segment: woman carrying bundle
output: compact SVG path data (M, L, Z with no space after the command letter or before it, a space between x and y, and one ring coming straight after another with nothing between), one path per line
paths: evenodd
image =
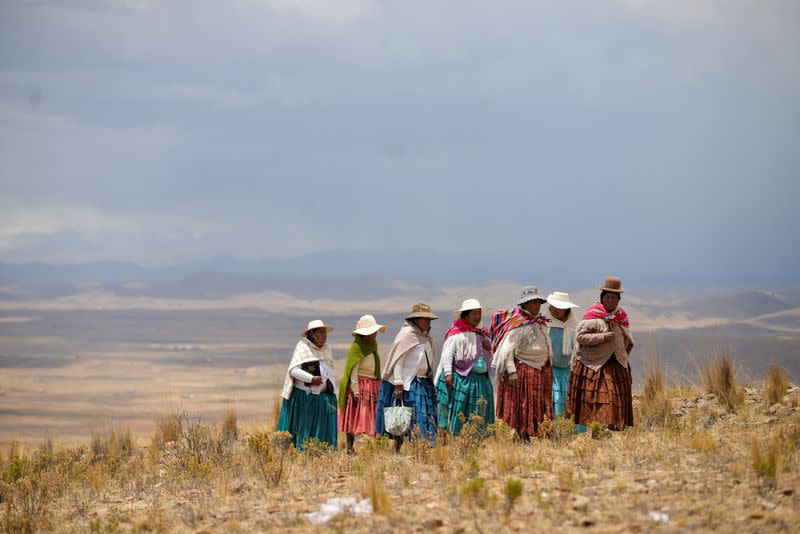
M352 333L354 340L348 352L345 368L339 387L339 430L346 433L348 453L352 453L355 435L375 436L374 426L378 395L380 390L380 358L378 353L377 332L385 332L386 326L378 324L372 315L364 315L358 321L355 329Z
M573 416L577 424L599 423L613 430L620 430L633 425L632 380L628 357L634 345L627 313L619 305L623 291L619 277L607 277L601 289L600 300L590 307L576 329L576 347L573 357L572 371L569 380L566 416Z

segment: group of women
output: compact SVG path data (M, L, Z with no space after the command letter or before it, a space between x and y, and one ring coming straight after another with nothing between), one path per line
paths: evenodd
M623 290L619 277L608 277L600 288L600 298L579 318L578 306L563 292L554 292L544 298L537 287L524 287L514 308L493 313L488 331L481 326L485 310L477 299L466 299L454 313L455 320L444 335L441 357L437 361L430 323L438 318L427 304L415 303L396 336L382 366L376 336L387 329L368 314L358 320L336 397L333 374L334 363L326 337L334 328L318 320L309 322L296 346L286 375L278 430L289 432L296 447L301 450L310 439L338 446L338 430L346 435L348 453L353 451L355 435L386 435L384 409L391 406L412 407L410 439L425 439L435 444L438 434L458 435L474 414L478 423L485 426L500 418L525 439L540 435L542 422L564 416L573 419L579 432L589 423L598 423L617 431L633 424L631 373L628 358L633 346L627 313L619 306ZM404 437L392 436L398 451Z

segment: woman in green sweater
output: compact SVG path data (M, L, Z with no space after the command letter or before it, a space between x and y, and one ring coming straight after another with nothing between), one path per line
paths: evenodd
M364 315L358 321L355 329L352 333L354 340L348 352L345 370L340 383L339 394L339 430L347 434L347 452L352 454L355 436L361 434L375 436L374 425L378 396L380 389L380 358L378 352L377 333L386 331L386 326L378 324L372 315Z

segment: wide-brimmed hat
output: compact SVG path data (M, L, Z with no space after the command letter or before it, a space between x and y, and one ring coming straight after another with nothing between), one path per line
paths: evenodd
M300 337L305 337L308 331L313 330L320 328L325 328L326 332L330 333L330 332L334 330L334 327L324 324L322 320L311 320L308 324L306 329L300 332Z
M386 325L377 324L375 318L371 315L364 315L357 321L356 328L352 333L354 335L358 334L364 336L369 336L379 331L384 333L386 330Z
M404 319L421 318L438 319L438 316L432 313L430 306L426 304L422 303L418 303L412 306L411 313Z
M564 292L554 292L549 294L546 300L548 304L549 304L556 308L561 309L568 309L580 307L579 305L575 304L570 301L569 294Z
M527 286L522 289L520 297L516 305L520 305L533 300L539 300L546 303L546 299L542 296L538 287L534 286Z
M599 288L603 291L618 293L624 293L624 290L621 285L621 278L614 276L607 276L603 284L604 285Z
M487 311L490 309L481 306L480 302L476 299L467 299L463 301L460 309L452 312L453 316L459 317L462 312L472 310L479 309L483 312Z

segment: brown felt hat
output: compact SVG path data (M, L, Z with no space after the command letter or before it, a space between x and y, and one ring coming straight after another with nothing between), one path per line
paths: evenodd
M603 284L600 288L603 291L618 293L624 293L624 290L621 285L621 278L614 276L607 276Z

